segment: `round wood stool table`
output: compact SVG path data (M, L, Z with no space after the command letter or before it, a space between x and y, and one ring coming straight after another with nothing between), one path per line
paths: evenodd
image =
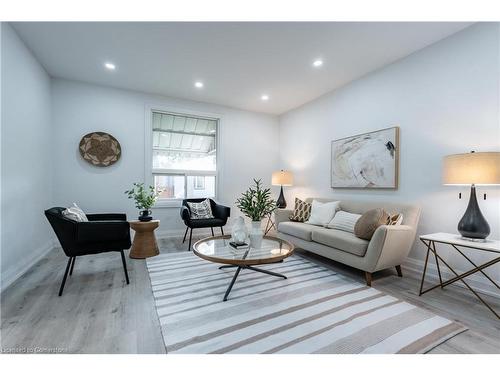
M155 236L154 231L159 226L160 220L152 220L147 222L143 222L136 220L138 221L130 221L130 227L137 233L135 233L129 257L135 259L142 259L155 256L159 254L159 250Z

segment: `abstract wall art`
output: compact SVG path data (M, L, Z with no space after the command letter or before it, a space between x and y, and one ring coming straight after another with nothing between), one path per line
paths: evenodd
M331 184L332 188L351 188L374 189L397 189L398 185L399 139L399 126L389 128L336 140L332 141L331 146Z

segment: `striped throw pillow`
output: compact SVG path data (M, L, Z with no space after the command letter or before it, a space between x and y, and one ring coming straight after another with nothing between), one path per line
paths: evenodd
M355 214L344 211L338 211L330 222L326 227L328 228L342 230L347 232L354 233L354 229L355 225L358 220L362 215Z
M300 222L304 222L308 220L310 216L311 210L311 204L303 201L297 198L295 198L295 206L294 210L289 218L292 221Z
M188 205L190 210L190 218L193 219L209 219L214 218L214 217L211 210L210 200L208 198L203 201L198 203L194 202L187 202Z

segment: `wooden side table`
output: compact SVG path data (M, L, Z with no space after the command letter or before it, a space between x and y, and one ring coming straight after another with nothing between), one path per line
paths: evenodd
M142 259L155 256L159 254L159 250L155 236L154 231L159 226L160 220L152 220L148 222L134 221L130 221L130 227L136 232L134 236L132 247L130 252L129 257L135 259Z

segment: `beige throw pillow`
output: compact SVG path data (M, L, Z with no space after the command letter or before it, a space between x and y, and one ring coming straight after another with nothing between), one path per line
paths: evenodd
M390 216L385 210L381 208L376 208L368 211L363 214L356 223L354 229L354 234L359 238L367 240L371 240L374 233L379 226L387 224L389 221Z

